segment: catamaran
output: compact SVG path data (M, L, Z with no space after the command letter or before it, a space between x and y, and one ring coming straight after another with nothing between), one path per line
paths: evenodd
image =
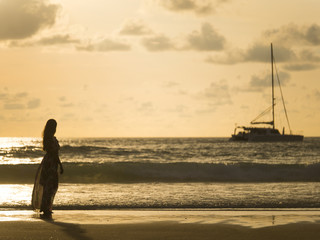
M234 133L230 139L232 141L237 141L260 142L280 142L278 141L289 142L302 141L304 136L302 135L296 135L292 134L283 96L281 87L280 80L277 73L278 83L280 90L282 101L287 122L289 128L290 134L285 134L284 127L281 134L275 126L275 108L274 85L274 64L275 62L273 52L273 46L271 42L271 65L272 99L272 105L253 120L251 121L250 125L269 125L269 127L260 127L248 126L250 127L242 126L238 126L234 129ZM272 121L256 121L271 110L272 112Z

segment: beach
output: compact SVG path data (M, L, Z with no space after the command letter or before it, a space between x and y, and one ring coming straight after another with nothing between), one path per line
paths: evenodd
M12 210L0 211L0 239L78 239L82 240L101 239L223 239L227 240L240 239L288 239L292 240L299 239L320 239L320 210L289 210L211 210L190 210L186 209L182 210L146 210L141 209L137 210L92 210L88 211L80 210L59 210L54 212L52 220L44 220L40 219L40 215L31 211L18 211Z

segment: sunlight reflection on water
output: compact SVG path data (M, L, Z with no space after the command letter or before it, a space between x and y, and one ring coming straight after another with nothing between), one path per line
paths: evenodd
M253 183L148 183L136 183L134 184L61 184L55 199L54 205L55 209L97 209L120 208L275 208L285 208L292 207L296 208L313 207L319 207L320 197L320 183L261 183L257 184ZM0 187L0 207L31 209L31 197L33 185L29 184L25 185L13 184L2 184Z
M36 163L40 162L42 157L38 156L37 152L41 149L41 138L31 138L21 137L23 138L15 137L0 137L0 164L21 164Z
M1 184L0 187L0 205L4 206L9 205L14 205L18 206L23 205L30 204L31 200L32 185L28 184L23 185L15 184Z

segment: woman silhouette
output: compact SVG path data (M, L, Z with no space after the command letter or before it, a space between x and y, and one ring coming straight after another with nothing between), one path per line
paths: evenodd
M63 172L63 168L58 154L60 147L58 142L54 135L56 131L57 123L54 119L49 119L46 124L43 133L43 149L46 153L37 171L32 195L32 204L33 210L43 212L43 217L47 218L51 218L53 201L58 188L58 165L60 165L60 174L64 173Z

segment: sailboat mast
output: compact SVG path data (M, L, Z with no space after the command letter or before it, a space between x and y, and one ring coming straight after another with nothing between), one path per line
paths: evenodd
M275 122L274 109L274 104L275 106L274 102L275 98L274 100L274 68L273 63L274 63L273 59L274 61L273 52L273 46L271 42L271 68L272 84L272 125L274 130L275 126Z

